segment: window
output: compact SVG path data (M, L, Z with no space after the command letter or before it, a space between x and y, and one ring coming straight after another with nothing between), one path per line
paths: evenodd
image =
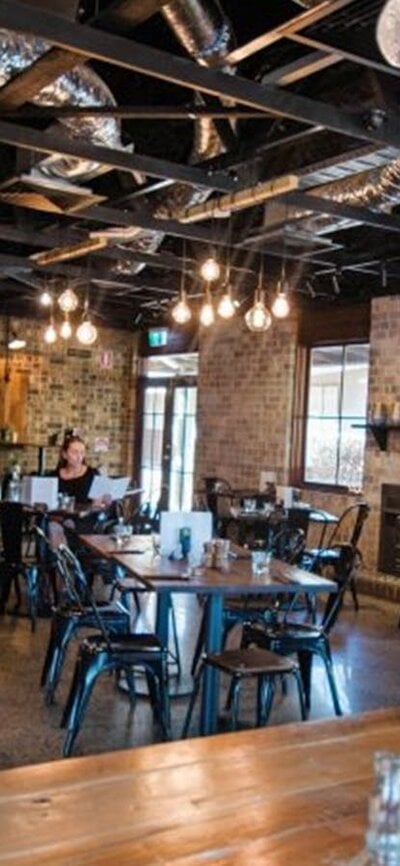
M366 424L369 357L369 347L366 343L315 347L310 349L307 397L307 408L305 428L304 482L346 486L352 488L360 488L362 484L365 437L365 429L354 425Z

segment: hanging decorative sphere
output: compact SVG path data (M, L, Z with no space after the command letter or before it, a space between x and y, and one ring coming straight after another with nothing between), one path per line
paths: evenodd
M221 269L219 263L212 257L208 257L202 264L200 268L200 273L203 279L209 282L213 282L219 278Z
M228 319L232 318L235 313L235 306L229 291L222 295L217 308L218 315L224 319Z

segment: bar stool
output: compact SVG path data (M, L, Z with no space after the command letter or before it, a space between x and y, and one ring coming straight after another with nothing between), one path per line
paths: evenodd
M230 730L236 730L238 725L240 690L242 679L256 677L257 684L256 726L260 727L267 723L272 707L275 691L276 678L281 678L289 675L294 677L297 687L302 721L306 719L306 711L304 699L302 682L298 665L293 661L270 651L250 648L227 650L218 653L205 655L194 680L194 685L181 736L186 739L195 704L200 688L204 667L208 665L232 677L228 700L228 708L230 712Z

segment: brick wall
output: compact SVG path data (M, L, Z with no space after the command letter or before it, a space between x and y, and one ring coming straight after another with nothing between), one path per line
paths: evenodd
M274 322L270 330L264 334L251 334L241 320L218 324L202 335L200 343L198 411L198 437L196 469L197 485L205 475L216 475L227 479L234 487L258 486L260 469L277 470L279 483L285 483L288 474L297 332L297 323L294 316L283 322Z
M18 331L27 341L26 349L9 353L11 381L20 375L27 381L26 402L23 435L24 441L47 444L49 436L70 427L77 427L87 444L89 462L97 466L101 461L111 475L132 471L133 423L135 400L136 339L124 332L103 328L99 329L99 336L95 346L83 347L73 338L66 342L59 340L55 346L48 346L42 341L43 325L37 322L18 320ZM27 471L36 470L37 452L31 448L15 451ZM95 437L108 437L110 442L109 453L99 455L93 452ZM6 321L0 318L0 353L4 365L6 338ZM47 468L54 466L57 460L58 448L46 448ZM0 448L0 465L4 467L10 459L10 451ZM112 363L110 368L103 367L105 351Z
M395 296L374 299L372 303L371 334L370 342L371 346L369 393L369 404L370 410L378 402L389 404L400 400L399 338L400 332L400 297ZM365 552L368 564L373 565L377 562L380 513L381 485L385 483L400 484L400 431L391 431L388 437L388 446L386 451L380 451L372 434L368 432L365 456L364 493L371 507L371 512L367 526Z

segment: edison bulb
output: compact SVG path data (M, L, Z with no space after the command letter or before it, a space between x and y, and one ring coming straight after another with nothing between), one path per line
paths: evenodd
M272 322L272 317L264 302L262 293L255 301L254 305L251 308L245 315L245 322L250 331L255 332L262 332L268 330Z
M52 344L56 342L57 338L57 332L55 327L53 323L49 323L44 332L43 337L44 341L48 344Z
M179 299L173 307L171 311L171 314L175 322L179 324L184 324L191 319L191 311L189 306L186 300L186 296L182 294Z
M63 312L67 313L75 311L77 308L79 303L79 299L75 292L70 288L68 288L62 292L58 299L58 304Z
M213 282L219 278L220 274L220 264L212 257L208 257L202 264L200 268L200 273L203 279L209 282Z
M225 292L222 296L219 302L217 310L219 316L225 319L230 319L235 313L235 306L231 296L230 292Z
M278 292L273 302L272 307L272 312L275 317L281 319L287 317L290 311L290 307L288 299L284 292Z
M76 336L79 342L84 345L91 345L96 341L97 337L97 329L92 323L89 319L85 319L79 326L76 332Z
M203 326L208 327L214 323L215 317L214 310L211 301L205 301L201 308L199 317L200 321Z
M61 337L66 340L71 338L72 334L72 327L68 319L69 318L66 318L61 325L59 332Z
M40 295L39 300L41 305L45 307L47 307L51 306L52 302L52 296L48 290L44 290Z

